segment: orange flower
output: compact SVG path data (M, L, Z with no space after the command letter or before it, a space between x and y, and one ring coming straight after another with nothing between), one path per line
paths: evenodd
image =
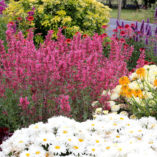
M119 81L120 86L121 85L125 85L129 83L130 83L130 81L128 77L126 76L124 76L120 78Z
M144 77L145 75L145 69L144 68L140 68L136 70L136 74L140 76L140 77Z
M155 80L154 81L154 86L157 87L157 79Z
M141 89L137 89L133 91L135 92L133 93L135 97L137 97L142 98L143 96L142 90Z
M128 92L129 86L127 85L122 85L120 93L121 96L126 96L127 90Z
M131 98L133 96L134 92L134 90L130 88L126 91L126 95L125 93L126 97Z

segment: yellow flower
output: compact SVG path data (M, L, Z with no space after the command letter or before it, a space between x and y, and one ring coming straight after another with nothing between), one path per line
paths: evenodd
M141 78L145 76L145 69L144 68L140 68L136 70L136 73L139 77L140 75L140 79Z
M56 12L58 15L62 16L66 15L66 12L64 10L60 10Z
M43 13L44 11L44 6L40 5L37 10L38 10L38 13Z
M129 83L130 83L130 81L128 77L126 76L124 76L120 78L119 81L120 86L121 85L125 85Z

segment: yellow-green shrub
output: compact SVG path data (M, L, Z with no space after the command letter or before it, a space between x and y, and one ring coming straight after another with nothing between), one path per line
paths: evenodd
M95 1L97 0L20 0L17 2L13 0L11 0L8 6L8 7L4 13L10 21L18 21L17 18L22 16L22 20L18 22L19 27L23 30L27 29L31 27L35 27L36 28L35 33L42 33L44 37L48 30L52 29L57 33L59 27L67 26L65 27L67 28L63 30L63 34L64 34L68 37L70 37L76 33L77 32L79 32L90 35L94 34L95 32L100 33L103 31L101 27L103 25L108 23L110 10L106 5L105 7L102 3ZM28 12L32 10L32 8L35 8L34 13L34 20L30 22L26 19L28 16Z

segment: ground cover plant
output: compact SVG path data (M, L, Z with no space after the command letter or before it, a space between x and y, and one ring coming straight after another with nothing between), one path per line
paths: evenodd
M15 131L12 137L7 140L1 145L2 151L0 154L1 157L37 157L64 157L62 156L71 157L105 157L103 156L114 157L116 156L121 157L131 157L135 156L156 157L157 151L156 133L157 127L157 122L154 118L150 117L148 118L144 117L139 120L130 120L127 116L115 114L111 114L104 116L99 116L94 120L88 120L84 122L80 123L68 118L64 117L55 117L48 119L48 123L43 123L41 122L30 125L28 128L24 128L20 130Z

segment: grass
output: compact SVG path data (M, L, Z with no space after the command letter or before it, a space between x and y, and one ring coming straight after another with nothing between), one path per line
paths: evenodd
M137 21L141 22L142 20L146 20L145 21L149 18L151 23L154 23L154 19L153 15L154 17L154 12L151 10L146 10L142 9L136 10L126 9L122 9L121 14L121 19L126 20L133 21ZM117 18L118 10L116 9L112 9L111 14L111 18Z

